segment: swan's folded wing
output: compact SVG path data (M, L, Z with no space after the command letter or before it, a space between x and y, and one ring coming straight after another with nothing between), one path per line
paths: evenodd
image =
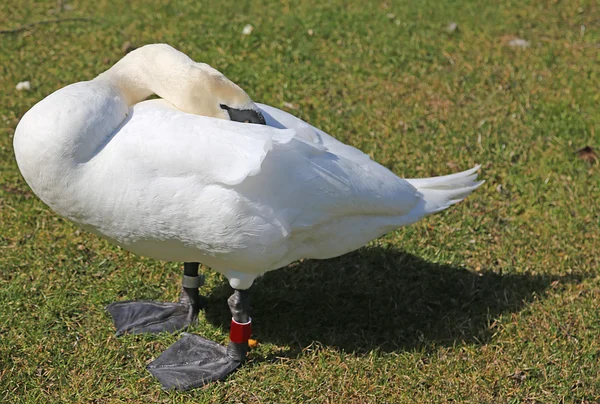
M123 170L136 177L135 185L152 182L152 178L173 179L168 186L177 189L174 182L186 178L186 187L196 183L199 188L214 184L221 184L235 190L239 195L257 206L268 207L276 212L286 212L281 219L289 224L300 223L303 228L347 215L378 215L393 216L406 214L416 205L417 199L414 187L354 148L345 145L307 124L288 129L279 129L267 126L246 124L181 113L161 100L153 100L135 105L129 118L106 146L105 150Z

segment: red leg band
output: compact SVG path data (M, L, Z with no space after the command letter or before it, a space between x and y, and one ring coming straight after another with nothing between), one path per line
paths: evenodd
M246 343L249 339L252 333L251 319L246 323L238 323L232 318L230 329L230 340L235 343Z

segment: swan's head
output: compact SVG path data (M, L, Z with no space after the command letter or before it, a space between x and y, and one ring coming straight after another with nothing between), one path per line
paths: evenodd
M243 123L266 124L265 118L259 109L245 91L226 77L220 72L206 64L201 63L197 63L196 66L195 78L201 85L198 90L198 94L192 95L196 100L188 104L192 107L190 112ZM197 112L192 110L197 108Z
M128 105L132 105L143 100L152 94L156 94L181 110L188 113L241 122L260 124L266 123L263 115L245 91L217 70L204 63L197 63L181 52L166 44L150 44L132 51L107 71L99 75L97 79L108 81L119 89Z

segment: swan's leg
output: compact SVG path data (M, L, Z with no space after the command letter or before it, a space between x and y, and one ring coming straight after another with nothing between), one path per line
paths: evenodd
M242 363L245 361L248 350L248 341L251 334L251 319L249 315L250 307L250 298L248 290L237 290L237 288L227 301L232 315L232 321L230 327L230 341L227 347L228 355Z
M232 314L232 319L230 331L230 341L227 347L205 339L197 335L184 333L182 338L165 351L146 368L157 378L165 389L187 390L205 385L210 382L223 379L245 361L248 350L248 342L251 332L251 319L249 315L249 292L245 290L235 290L233 295L227 300Z
M143 333L157 333L165 331L172 332L183 329L195 322L199 312L203 305L203 299L198 292L203 283L203 277L198 275L198 263L185 263L181 294L179 303L166 303L147 301L128 301L112 303L106 307L113 319L117 335L122 335L126 333L138 334Z
M191 324L196 321L199 311L206 306L205 298L200 295L199 288L204 284L204 277L198 274L199 263L195 262L190 263L186 262L184 265L184 272L180 297L180 303L189 305L188 318L188 323Z

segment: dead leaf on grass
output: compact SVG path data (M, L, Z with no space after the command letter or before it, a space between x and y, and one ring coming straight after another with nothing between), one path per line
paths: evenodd
M512 374L508 376L508 378L515 380L519 382L523 382L527 377L527 375L524 371L518 370Z
M588 163L592 164L598 160L598 157L594 150L590 146L586 146L576 152L577 156Z

